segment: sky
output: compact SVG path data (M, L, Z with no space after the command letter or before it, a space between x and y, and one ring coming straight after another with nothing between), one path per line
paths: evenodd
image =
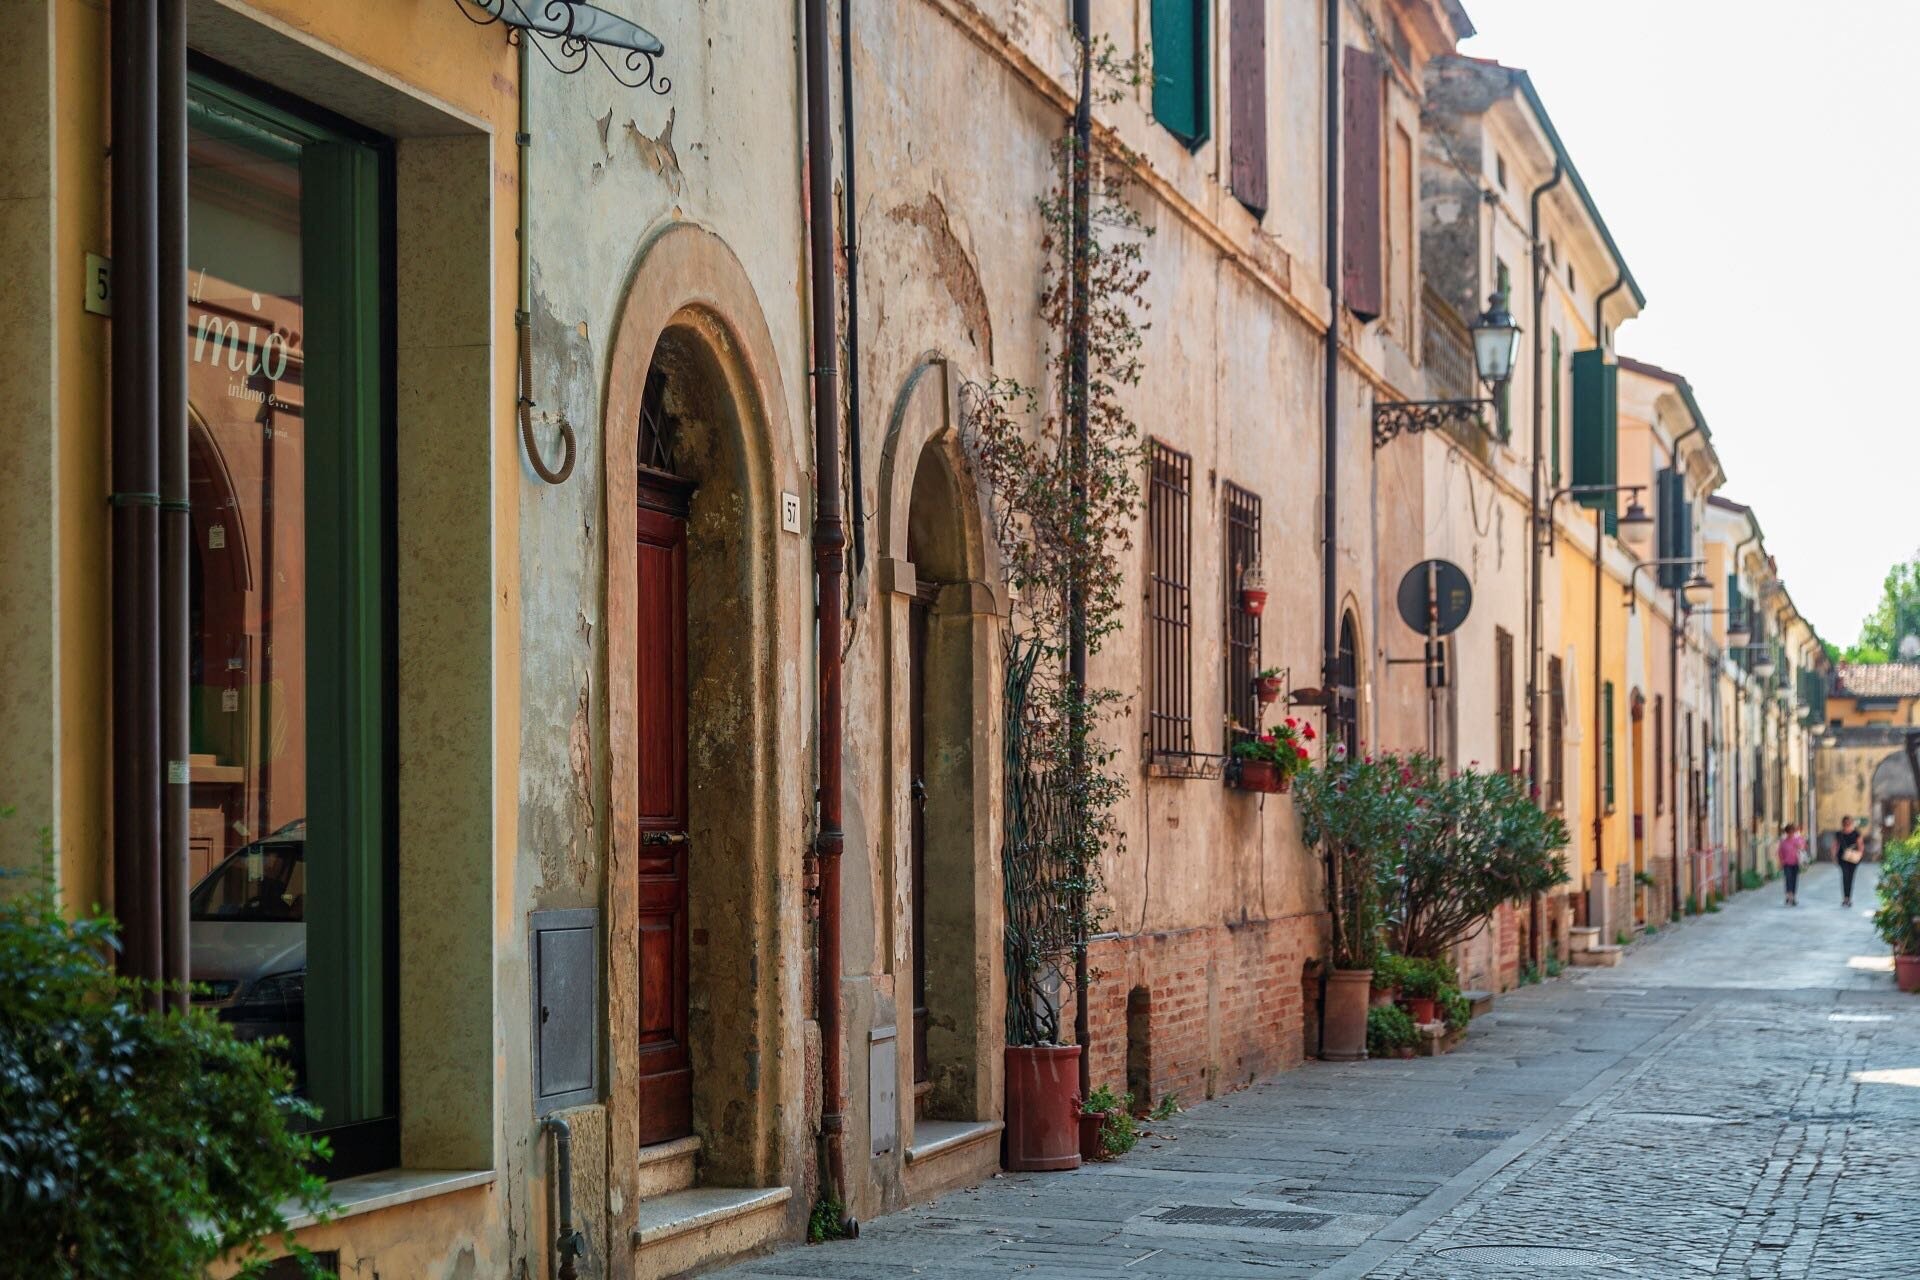
M1644 314L1619 329L1618 350L1688 377L1728 476L1720 494L1752 507L1794 602L1825 639L1845 647L1879 599L1888 567L1920 550L1920 431L1904 375L1917 369L1915 312L1920 312L1920 181L1911 111L1920 23L1919 0L1463 0L1478 32L1461 52L1528 69L1554 124L1648 300Z

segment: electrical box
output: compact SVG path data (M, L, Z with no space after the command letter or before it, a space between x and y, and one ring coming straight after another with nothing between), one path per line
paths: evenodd
M535 1111L537 1115L597 1101L599 1082L599 911L592 909L561 909L529 914L529 956L533 995L533 1054Z
M898 1144L899 1130L898 1101L898 1056L897 1027L874 1027L870 1033L869 1088L869 1116L872 1156L878 1156L893 1151Z

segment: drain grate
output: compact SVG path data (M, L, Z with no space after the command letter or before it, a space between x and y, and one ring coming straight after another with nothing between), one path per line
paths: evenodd
M1473 1141L1504 1141L1515 1136L1518 1131L1502 1129L1456 1129L1453 1133L1454 1138Z
M1620 1263L1627 1260L1596 1250L1568 1247L1529 1245L1484 1245L1480 1246L1459 1246L1438 1250L1436 1255L1454 1262L1540 1269L1571 1269Z
M1165 1210L1154 1219L1160 1223L1216 1226L1281 1231L1300 1231L1312 1229L1329 1221L1326 1215L1216 1206L1178 1205Z

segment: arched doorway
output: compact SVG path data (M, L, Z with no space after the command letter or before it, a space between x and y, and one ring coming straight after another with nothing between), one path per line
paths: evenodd
M1912 833L1920 816L1916 802L1920 795L1916 790L1915 779L1904 749L1888 755L1875 767L1871 781L1871 820L1879 826L1882 837L1887 840L1904 838Z

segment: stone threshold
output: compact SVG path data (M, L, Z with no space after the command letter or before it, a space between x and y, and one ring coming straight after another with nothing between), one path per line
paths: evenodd
M640 1149L635 1158L635 1168L645 1168L651 1165L696 1154L701 1150L702 1141L696 1134L647 1146Z
M693 1231L726 1223L785 1203L793 1195L790 1187L756 1188L699 1187L674 1192L644 1200L639 1208L636 1225L631 1234L631 1242L636 1248L653 1245Z
M1004 1121L915 1121L915 1142L906 1148L905 1159L908 1165L918 1164L990 1139L1004 1130Z
M332 1202L326 1219L334 1221L491 1184L496 1176L493 1170L411 1170L401 1169L346 1178L327 1184L326 1193ZM290 1229L297 1230L317 1224L322 1218L291 1203L283 1207Z

